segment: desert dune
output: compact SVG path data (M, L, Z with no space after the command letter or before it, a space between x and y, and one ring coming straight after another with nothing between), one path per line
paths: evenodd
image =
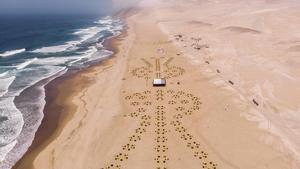
M80 169L118 168L135 169L197 168L214 169L281 169L285 168L298 169L300 165L300 61L299 57L300 33L300 3L296 1L267 0L263 1L230 0L200 1L169 0L159 1L143 0L123 17L128 27L123 36L115 40L114 45L118 50L115 56L101 64L81 73L78 77L69 79L67 83L61 85L61 91L73 84L85 82L79 76L89 79L89 84L61 101L62 106L70 107L66 118L62 119L59 129L49 140L22 160L16 168L21 169L38 168L49 169L65 169L69 168ZM157 88L152 86L152 80L159 75L167 80L166 87Z

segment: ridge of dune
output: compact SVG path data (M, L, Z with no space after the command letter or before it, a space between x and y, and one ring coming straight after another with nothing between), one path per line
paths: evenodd
M253 29L244 27L236 26L229 26L227 27L222 28L219 30L223 30L227 31L227 30L231 32L238 33L244 33L257 34L261 33L260 31Z

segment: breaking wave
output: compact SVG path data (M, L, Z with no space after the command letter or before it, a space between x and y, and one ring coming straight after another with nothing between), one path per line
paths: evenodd
M38 128L43 117L43 108L45 104L45 95L44 86L55 78L64 74L69 69L87 67L91 63L110 56L112 52L105 49L102 44L104 40L110 38L119 34L123 28L123 23L118 19L107 17L96 21L89 27L78 29L71 33L76 38L61 44L36 48L28 51L24 49L10 51L0 54L1 57L6 57L18 54L26 51L24 58L20 58L14 63L8 62L0 67L0 100L0 169L9 169L23 156L34 139L34 135ZM27 89L31 89L35 92L26 93ZM16 99L20 97L24 99Z
M0 57L7 57L15 55L21 53L25 52L27 50L24 48L22 49L20 49L8 51L5 52L0 54Z

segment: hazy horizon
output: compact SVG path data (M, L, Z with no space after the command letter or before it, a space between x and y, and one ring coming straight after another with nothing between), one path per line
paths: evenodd
M56 14L86 14L90 15L99 14L105 14L110 13L114 11L113 4L111 0L84 0L86 1L78 0L42 0L44 1L36 0L25 0L27 1L19 0L0 0L0 14Z

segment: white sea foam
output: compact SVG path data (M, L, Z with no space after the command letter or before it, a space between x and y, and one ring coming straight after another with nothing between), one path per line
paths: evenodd
M5 161L5 163L1 164L0 162L0 169L10 169L26 152L29 146L31 145L35 135L35 133L40 125L42 121L44 115L43 113L43 109L45 105L45 90L44 86L57 77L58 77L66 73L67 69L65 69L47 79L47 81L43 81L43 83L39 83L34 89L29 92L35 92L34 96L28 96L26 95L22 97L27 99L17 103L18 107L21 111L22 112L25 124L23 128L21 133L17 139L17 143L13 149L7 155Z
M85 58L90 58L93 54L97 52L97 48L93 46L92 46L88 48L90 49L82 53L83 54L82 57Z
M76 35L80 35L80 42L83 42L93 37L98 33L102 31L107 29L107 27L89 27L91 28L81 29L74 33Z
M77 63L81 62L83 60L89 61L92 56L93 58L94 54L99 50L95 47L93 46L88 48L90 49L84 52L81 52L80 58L79 58L76 60L74 60L70 62L69 63L68 65L70 66Z
M88 62L101 59L110 56L113 52L103 49L102 42L97 41L102 40L104 36L108 36L107 32L111 33L115 36L119 34L123 27L120 21L107 17L102 21L98 21L99 26L95 26L79 30L73 34L80 36L77 41L70 41L61 45L44 47L30 52L35 53L58 53L63 55L60 57L35 58L26 60L22 63L14 66L5 66L5 71L9 70L9 72L0 73L0 79L6 79L5 83L0 82L0 115L9 118L2 124L0 124L0 159L6 159L2 164L0 161L0 169L8 169L24 154L30 145L34 137L35 132L40 124L43 117L42 111L45 103L44 99L45 95L37 96L35 97L38 101L29 100L29 102L23 103L20 102L25 111L20 112L14 103L15 97L20 95L22 91L42 80L50 77L60 72L64 72L68 69L63 65L72 66L80 66ZM68 56L64 53L59 53L60 52L68 52L70 51L75 52L73 56ZM35 111L39 111L40 114L34 114ZM89 44L95 44L94 46L90 46ZM13 143L18 140L17 144ZM87 46L89 50L85 50ZM44 91L43 84L42 86L41 86ZM24 120L26 124L24 126Z
M99 20L94 22L95 23L97 24L108 25L113 23L113 19L109 16L105 17Z
M30 52L37 53L56 53L68 51L73 51L79 48L76 46L87 40L93 37L98 33L106 29L102 27L89 27L91 28L81 29L73 33L75 35L76 35L80 36L79 40L75 41L70 41L65 43L65 44L53 46L43 47L32 51Z
M0 151L2 151L2 147L7 145L13 142L19 135L22 129L24 123L23 118L21 113L15 106L13 102L14 98L14 97L5 96L5 99L0 99L0 115L4 117L7 117L8 120L0 122ZM3 154L0 154L0 158L3 158Z
M123 27L120 21L119 20L115 20L110 17L104 17L106 18L95 22L96 23L101 25L77 30L77 31L72 34L77 35L79 36L79 40L66 42L65 44L53 46L43 47L32 51L30 52L37 53L55 53L68 51L72 51L78 49L77 46L78 45L94 37L99 33L102 31L111 31L114 33L119 33L119 32ZM100 37L97 37L98 39L101 38L101 34Z
M8 72L8 71L1 73L0 74L0 78L5 76L9 73Z
M26 49L22 48L24 49L20 49L8 51L5 52L0 54L0 57L7 57L15 55L26 51Z
M8 145L15 141L21 133L23 127L24 121L22 113L17 109L14 103L15 97L20 95L20 93L30 86L32 86L43 79L46 79L67 69L66 67L58 66L44 66L29 68L22 69L17 71L15 80L10 85L9 89L0 99L0 115L8 118L8 120L0 123L0 159L4 159L7 154L10 150ZM36 104L44 105L40 103L36 103ZM1 169L1 163L0 166Z
M1 163L5 158L5 156L1 156L3 154L7 154L13 149L17 142L18 141L13 141L13 142L0 148L0 161Z
M15 76L11 76L13 77L4 78L0 78L0 98L5 95L8 91L9 86L10 86L15 79Z
M94 57L90 57L88 61L88 62L92 61L96 61L101 60L110 56L114 53L113 52L108 50L103 50L99 51L92 56Z
M23 69L34 62L34 61L39 60L37 58L33 58L33 59L26 60L26 61L20 64L15 66L17 70Z
M18 71L16 77L15 83L12 84L11 87L13 90L10 94L10 95L17 96L25 89L31 86L32 86L38 82L43 79L46 79L61 71L65 70L67 68L64 66L56 66L46 65L42 65L42 66L26 68Z
M76 45L79 44L79 41L69 41L71 42L67 42L66 44L54 46L44 47L31 51L31 52L36 53L55 53L67 51L76 50Z
M81 56L70 56L66 57L51 57L39 59L33 63L36 65L54 65L52 66L63 64L77 60L81 59L83 57Z

